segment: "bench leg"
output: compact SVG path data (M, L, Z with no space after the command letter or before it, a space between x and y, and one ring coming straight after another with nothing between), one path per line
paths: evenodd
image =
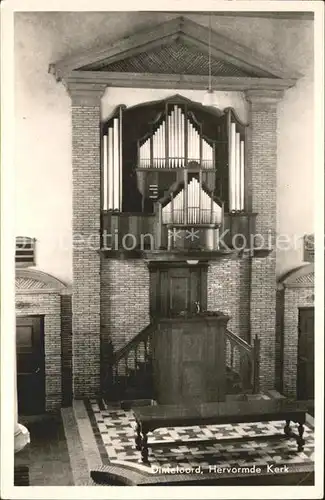
M139 450L139 452L142 448L141 428L141 427L139 423L137 423L136 431L135 444L136 450Z
M298 429L298 433L299 435L297 439L298 449L299 452L303 450L305 442L305 441L303 438L304 429L304 425L301 423L299 423Z
M149 462L148 457L149 453L148 450L148 440L147 433L145 432L143 432L142 439L142 447L141 451L142 461L143 463L148 464Z
M285 423L284 431L285 435L289 437L291 433L290 420L286 420L286 425Z

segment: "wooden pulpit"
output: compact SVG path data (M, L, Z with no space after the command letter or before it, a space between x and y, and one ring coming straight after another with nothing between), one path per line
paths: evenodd
M225 355L225 332L229 317L221 313L211 313L207 312L189 316L179 316L171 318L161 318L159 322L159 328L152 340L153 370L156 400L160 404L183 404L219 401L225 400L226 384Z

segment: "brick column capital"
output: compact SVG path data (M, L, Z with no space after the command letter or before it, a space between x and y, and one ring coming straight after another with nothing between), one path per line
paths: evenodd
M64 84L67 89L72 101L72 105L78 105L93 106L100 105L100 100L103 95L106 88L106 84L99 83L93 82L79 82L73 79L66 78Z
M251 89L245 91L245 96L247 101L250 102L251 106L260 106L264 107L271 106L276 106L279 101L283 98L284 92L283 90L259 89Z

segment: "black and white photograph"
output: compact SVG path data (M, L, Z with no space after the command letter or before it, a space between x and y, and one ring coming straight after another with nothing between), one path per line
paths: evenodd
M1 497L6 498L279 498L304 498L323 498L324 323L324 4L317 1L221 1L148 3L83 1L47 2L4 0L1 4L1 376Z

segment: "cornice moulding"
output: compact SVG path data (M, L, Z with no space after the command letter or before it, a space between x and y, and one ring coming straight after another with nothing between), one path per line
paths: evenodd
M101 92L104 87L140 88L181 89L206 90L207 84L206 76L196 75L185 75L141 73L90 71L85 72L81 71L73 71L64 78L64 82L69 91L76 94ZM237 91L252 90L256 91L261 90L285 90L295 85L296 79L253 78L251 77L212 77L211 82L213 89L217 91Z
M279 102L283 97L284 93L284 89L278 89L272 88L264 89L262 88L258 89L249 89L245 91L246 100L250 102L254 105L265 104L275 104Z

